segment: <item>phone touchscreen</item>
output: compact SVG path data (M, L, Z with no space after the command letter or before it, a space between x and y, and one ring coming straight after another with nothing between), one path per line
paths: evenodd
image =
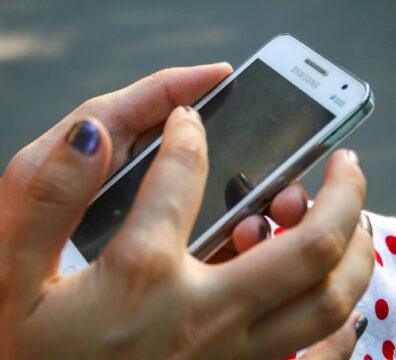
M270 174L334 118L334 115L258 58L199 110L204 122L207 134L210 169L203 203L189 242L194 241L227 212L225 197L225 190L230 179L239 174L243 174L255 186ZM88 262L96 258L122 224L130 210L142 179L157 151L153 151L137 164L124 176L97 199L88 210L84 219L72 238L74 244Z

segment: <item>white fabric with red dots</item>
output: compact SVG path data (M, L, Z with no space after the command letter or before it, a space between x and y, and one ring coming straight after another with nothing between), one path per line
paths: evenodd
M386 217L368 212L364 212L369 216L373 230L373 240L375 252L375 262L373 274L368 289L356 306L356 310L362 315L367 317L368 321L368 326L358 342L351 358L353 360L391 360L396 359L396 217ZM273 229L273 235L277 235L284 230L276 225ZM296 359L299 357L295 354L291 354L284 359Z
M374 271L368 289L356 307L357 311L368 318L368 326L357 344L352 359L366 360L389 359L391 360L396 359L396 263L396 218L380 216L375 214L366 212L371 221L373 232L373 238L375 253L375 259Z

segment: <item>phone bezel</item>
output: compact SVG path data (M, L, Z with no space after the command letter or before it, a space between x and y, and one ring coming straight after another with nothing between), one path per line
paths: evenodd
M361 123L372 109L373 103L369 85L340 67L294 36L289 34L282 34L273 38L242 64L230 75L194 105L197 111L256 60L260 59L316 101L335 115L334 119L261 182L258 186L233 208L227 212L202 234L188 246L188 251L203 261L225 243L233 226L244 217L259 210L278 191L292 180L302 175L332 147ZM128 172L149 154L161 145L162 136L160 136L130 163L105 184L95 197L94 201L104 193ZM312 79L316 79L321 84L315 88L292 72L294 65L303 70ZM307 58L312 60L328 71L328 76L323 76L305 62ZM343 108L331 101L330 95L342 96L345 103ZM342 91L341 86L345 83L349 83L348 91ZM345 124L352 120L353 125L346 130ZM329 140L333 133L333 140Z

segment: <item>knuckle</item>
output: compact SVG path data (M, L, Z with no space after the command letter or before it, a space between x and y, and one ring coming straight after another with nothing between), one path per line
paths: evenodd
M29 155L31 152L28 144L28 146L23 148L16 153L12 158L6 168L4 174L8 177L13 178L22 175L26 170L29 166Z
M208 165L207 154L204 148L200 142L195 139L187 137L183 139L177 139L167 150L166 155L171 159L177 163L185 167L190 171L199 172L203 171L207 171Z
M174 86L170 86L170 79L181 69L176 67L168 68L160 70L148 76L148 80L154 84L159 84L167 99L171 109L176 108L180 103L184 103L184 99L187 97L182 87ZM178 101L174 100L178 98Z
M157 71L149 76L154 81L156 82L159 81L161 82L166 80L173 71L176 68L167 68Z
M81 109L90 111L90 110L98 108L96 107L101 107L103 103L104 95L100 95L102 96L97 96L89 99L84 102L80 105L78 109L81 110Z
M176 236L180 236L179 229L182 229L185 221L184 211L183 207L180 202L177 198L168 196L164 200L164 204L165 204L164 208L166 212L166 217L163 221L159 226L164 226L165 231L172 233Z
M161 80L167 77L168 72L169 74L169 70L167 67L166 69L162 69L153 73L149 77L156 81Z
M166 281L174 277L177 267L177 262L175 256L170 250L159 244L144 245L136 243L127 251L124 249L112 249L115 251L110 251L112 264L125 276L136 284L137 280L143 283L148 283L152 285ZM105 258L109 259L108 253Z
M313 271L326 272L333 268L343 255L345 242L343 234L339 231L332 229L322 229L320 230L316 229L312 231L313 236L305 239L303 246L303 250L306 255L308 265Z
M27 194L29 199L38 206L51 207L55 207L57 208L66 206L72 203L76 193L78 193L78 187L70 174L69 169L66 165L59 164L51 164L51 166L42 173L38 174L34 179L30 185Z
M113 106L111 106L113 92L108 94L100 95L89 99L82 103L78 108L74 110L72 114L75 119L84 118L95 118L100 119L107 116L111 116L115 117L118 115L112 113Z
M9 167L15 166L19 166L19 164L23 163L25 158L25 148L23 148L17 152L12 158L9 164Z
M162 69L148 76L148 81L153 83L154 84L159 84L163 86L163 91L164 89L165 94L170 101L171 106L175 109L176 105L173 101L173 97L169 87L167 84L167 80L171 74L172 70L171 68L165 68L167 69Z
M342 292L330 287L324 291L320 297L318 308L318 314L317 318L319 322L318 326L321 333L324 334L328 334L332 332L342 326L347 319L354 305L349 301L348 296Z

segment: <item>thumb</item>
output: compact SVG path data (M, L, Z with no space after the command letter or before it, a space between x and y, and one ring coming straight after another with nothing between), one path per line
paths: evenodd
M12 268L15 275L15 283L19 294L38 288L45 279L55 274L61 250L65 243L80 221L87 207L103 182L108 171L112 152L111 140L107 131L101 123L95 120L85 120L75 124L60 140L36 174L30 182L6 237L6 260L12 263Z
M367 327L367 317L362 317L357 313L352 313L344 325L336 332L325 339L312 346L301 358L303 360L318 360L322 359L331 360L346 360L350 359L355 347L357 341Z

